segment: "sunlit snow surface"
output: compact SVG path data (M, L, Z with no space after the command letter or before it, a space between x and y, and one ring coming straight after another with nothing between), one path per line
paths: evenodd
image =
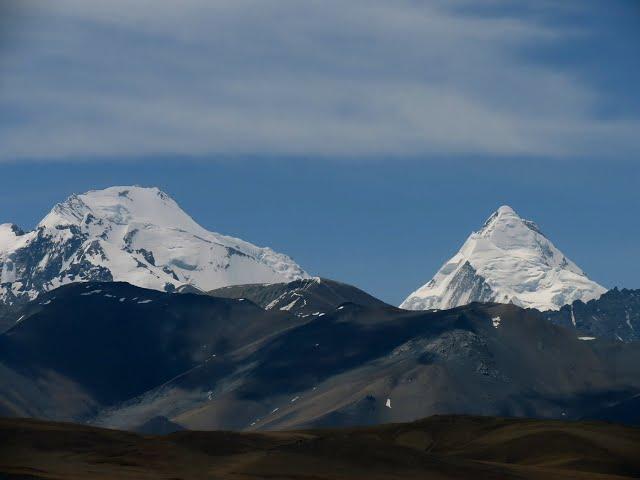
M104 280L124 281L143 287L161 290L171 289L190 284L204 291L235 284L287 282L309 276L291 259L268 248L261 248L239 239L207 231L182 210L168 195L156 188L128 187L113 187L71 196L64 202L56 205L34 231L24 234L11 224L0 225L0 283L5 284L0 291L0 301L13 296L27 295L31 298L42 292L73 281ZM36 284L31 280L45 276L46 281ZM33 259L25 263L25 258Z
M481 230L471 234L458 253L442 266L432 280L414 292L401 304L401 308L413 310L447 309L477 301L505 303L511 303L524 307L542 310L555 310L578 299L586 301L599 297L607 289L592 281L545 237L534 223L523 219L510 207L502 206L489 218Z

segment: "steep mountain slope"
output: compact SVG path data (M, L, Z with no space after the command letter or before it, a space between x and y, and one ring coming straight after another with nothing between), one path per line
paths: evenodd
M636 478L640 469L640 430L593 422L569 422L457 416L437 416L414 422L361 428L266 433L204 432L183 431L164 436L143 436L121 431L101 429L84 425L17 419L0 419L0 477L37 480L47 478L84 479L243 479L375 479L430 479L434 480L505 479L575 480Z
M244 241L205 230L190 217L166 194L156 188L128 187L112 187L73 196L54 207L32 232L24 233L18 227L8 224L0 225L0 302L11 303L30 300L39 294L67 283L83 281L125 281L135 285L172 292L178 286L193 284L203 291L234 284L282 282L309 277L306 273L288 257L266 248L260 248Z
M579 335L586 337L602 338L629 342L640 340L640 290L619 289L615 288L603 294L600 298L591 300L585 303L578 300L569 305L563 307L558 311L546 312L546 317L552 322L577 331Z
M532 221L521 219L513 209L503 205L488 219L480 230L471 234L458 253L442 266L433 279L407 297L400 307L412 310L446 309L474 302L488 302L511 303L522 307L543 310L555 310L576 300L587 301L598 297L607 290L587 278L584 272L560 252Z
M332 311L344 303L353 303L364 306L379 307L386 306L384 302L351 285L331 280L316 277L316 278L298 280L287 283L239 285L220 288L209 292L209 295L226 298L246 298L267 310L275 310L286 311L302 317L317 316Z
M79 283L65 286L44 294L25 308L26 317L0 336L0 415L33 416L58 419L82 419L107 406L121 402L156 387L193 368L206 364L214 358L241 347L251 351L272 336L301 323L302 319L283 312L266 312L251 302L197 295L176 295L140 288L124 283Z

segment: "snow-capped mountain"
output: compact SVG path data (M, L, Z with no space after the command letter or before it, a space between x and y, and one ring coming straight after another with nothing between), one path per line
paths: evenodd
M491 215L480 230L471 234L458 253L442 266L432 280L414 292L401 304L401 308L413 310L445 309L463 305L476 301L485 302L511 303L523 307L543 310L556 310L577 300L588 301L599 297L607 290L587 277L585 273L556 248L550 240L545 237L535 223L521 218L511 207L503 206Z
M174 200L157 188L125 186L104 189L71 196L64 202L56 205L33 231L25 233L13 224L0 224L0 302L11 303L32 299L40 293L68 283L82 281L124 281L138 286L167 291L186 285L193 285L204 291L234 284L286 282L310 276L291 259L268 248L261 248L239 239L207 231L182 210Z

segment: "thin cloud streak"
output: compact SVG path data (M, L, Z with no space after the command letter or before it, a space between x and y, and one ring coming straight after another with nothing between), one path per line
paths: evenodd
M54 2L31 2L25 12L24 30L1 62L0 105L7 114L0 122L1 162L23 159L89 159L107 156L200 155L307 155L343 157L415 156L435 154L472 154L507 156L543 155L547 156L598 155L614 143L621 149L639 150L634 132L640 125L636 119L602 120L594 113L602 97L576 76L533 61L521 52L528 48L565 41L577 32L546 26L531 19L461 13L462 2L308 1L170 1L148 0L97 2L61 0Z

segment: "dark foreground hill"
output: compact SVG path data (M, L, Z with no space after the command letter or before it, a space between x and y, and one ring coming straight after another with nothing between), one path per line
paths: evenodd
M19 479L123 479L274 479L441 479L610 479L637 478L640 472L640 430L611 424L600 423L523 420L486 417L437 416L410 423L380 425L375 427L261 433L207 432L185 431L162 436L142 436L134 433L69 424L19 419L0 419L0 478Z
M438 312L406 311L380 303L364 305L345 302L321 315L303 317L286 310L265 310L247 299L215 298L207 295L173 294L143 289L122 283L72 284L47 293L26 305L20 321L0 336L0 415L91 423L102 426L159 433L178 428L221 430L275 430L363 425L410 421L436 414L469 414L569 419L612 417L622 423L634 407L626 408L640 392L640 343L598 340L580 341L575 332L551 323L539 312L510 305L476 304Z
M631 343L579 340L572 331L550 324L539 313L509 305L477 304L441 312L409 312L390 307L374 308L346 304L318 318L287 330L265 342L260 349L249 351L242 349L218 356L199 368L193 369L134 399L101 412L93 421L97 424L119 428L140 424L155 416L162 416L191 429L273 430L374 424L412 420L435 414L471 414L578 419L640 393L640 345Z
M82 421L104 407L135 397L184 373L241 347L250 352L275 335L302 322L300 318L281 312L267 312L250 302L196 295L175 295L140 288L124 283L84 283L67 285L42 295L22 308L21 319L0 337L0 415Z

